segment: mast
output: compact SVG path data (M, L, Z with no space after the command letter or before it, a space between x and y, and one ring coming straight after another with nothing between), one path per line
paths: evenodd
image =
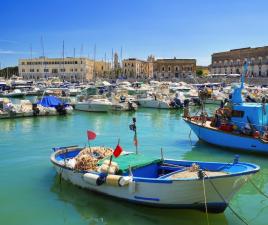
M41 44L42 52L43 66L43 72L45 73L45 79L46 77L46 72L44 72L45 68L46 70L45 59L44 44L43 40L43 36L41 36Z
M32 65L32 44L30 44L30 73L31 75ZM28 75L27 77L29 78Z
M93 80L96 81L96 73L95 75L96 70L95 72L96 68L95 62L96 60L96 43L94 46L94 51L93 55L94 53L93 58L94 62L93 63Z
M65 62L64 61L65 57L64 52L65 54L65 48L64 39L63 42L63 44L62 48L63 46L62 53L63 65L62 69L63 67L63 78L64 76L65 72L64 74L65 64L64 66Z

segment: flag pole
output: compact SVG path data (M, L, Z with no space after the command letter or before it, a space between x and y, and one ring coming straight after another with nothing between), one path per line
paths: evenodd
M111 154L109 164L107 171L107 174L108 176L109 172L111 165L113 157L113 154ZM118 146L120 142L120 138L119 137L118 142L117 146Z
M134 142L136 150L136 154L138 154L138 146L137 133L136 120L135 116L133 119L134 131Z

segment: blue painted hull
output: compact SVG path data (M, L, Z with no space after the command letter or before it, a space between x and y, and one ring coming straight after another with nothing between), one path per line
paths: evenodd
M211 144L218 145L218 146L230 148L243 150L248 152L257 153L268 153L268 143L266 143L256 138L243 136L234 134L227 132L212 129L205 127L200 124L195 123L187 120L184 121L190 126L190 127L198 137L198 138Z

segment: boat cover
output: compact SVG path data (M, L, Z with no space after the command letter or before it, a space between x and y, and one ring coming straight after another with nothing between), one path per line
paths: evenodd
M132 170L141 167L154 163L158 163L161 162L161 159L154 157L150 157L139 154L136 154L133 153L129 154L125 154L121 155L117 158L114 158L114 156L112 161L117 163L119 167L119 174L121 174L128 171L130 166ZM103 162L103 161L108 159L109 157L99 161L98 163L100 166Z
M63 104L57 97L53 96L44 96L41 100L36 103L39 104L45 107L55 107L59 105Z

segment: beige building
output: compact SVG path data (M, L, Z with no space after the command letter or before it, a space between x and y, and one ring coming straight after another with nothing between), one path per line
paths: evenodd
M243 65L246 60L249 64L249 71L252 76L268 76L268 46L263 47L251 48L250 47L238 49L231 50L229 51L216 53L212 54L212 58L211 71L209 71L213 74L241 74L243 71Z
M110 77L111 67L111 63L103 61L96 61L93 65L94 77L99 78L108 79Z
M33 79L37 80L41 78L58 77L64 80L73 81L82 81L91 80L99 76L106 75L110 69L110 64L102 61L98 61L94 62L94 61L87 58L74 58L70 57L64 58L53 58L39 57L41 58L27 59L19 59L19 74L25 79Z
M123 75L128 79L148 79L152 77L153 75L153 63L151 62L146 61L134 58L128 58L130 59L125 59L122 61L122 65Z
M153 66L153 75L154 79L166 79L179 78L186 77L190 75L194 75L196 72L196 59L178 59L174 57L173 59L158 59L154 61Z

